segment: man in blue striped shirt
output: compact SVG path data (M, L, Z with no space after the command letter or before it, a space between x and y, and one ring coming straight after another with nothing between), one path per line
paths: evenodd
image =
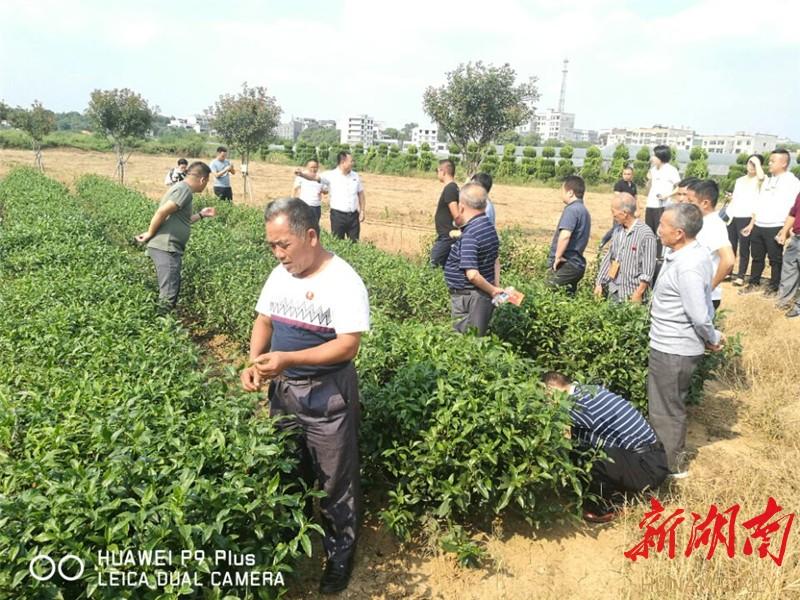
M599 501L587 501L584 519L596 523L606 523L617 517L614 505L623 500L626 492L639 493L656 488L664 481L669 473L666 454L654 431L643 417L629 401L601 386L580 385L572 382L559 372L548 372L542 377L546 387L569 393L574 404L568 411L572 422L571 437L576 443L578 452L601 448L607 458L595 460L592 465L589 492L597 496Z
M479 336L485 335L494 307L492 299L504 291L499 287L499 238L495 228L486 217L487 191L478 183L468 183L461 188L459 198L459 212L455 223L461 227L461 235L452 246L444 270L445 280L451 295L451 311L456 331L463 333L469 328L475 328Z

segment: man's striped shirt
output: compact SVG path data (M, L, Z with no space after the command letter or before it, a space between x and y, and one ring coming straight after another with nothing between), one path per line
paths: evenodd
M636 219L629 229L618 227L614 231L609 252L603 257L597 279L597 285L608 286L610 296L615 293L621 301L627 301L643 281L652 284L656 260L656 239L651 229L642 221ZM609 270L612 260L617 260L620 264L618 273L614 279L609 278Z
M444 270L446 284L449 289L477 289L466 277L465 270L476 269L489 282L493 284L495 275L494 269L499 250L499 238L495 228L484 213L474 217L463 227L461 236L452 246Z
M581 445L591 447L614 447L629 450L635 450L658 442L656 434L641 414L630 402L600 386L576 386L571 395L575 402L569 413L572 420L572 435Z

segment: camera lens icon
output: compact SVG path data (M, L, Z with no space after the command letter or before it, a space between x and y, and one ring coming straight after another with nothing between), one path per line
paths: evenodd
M38 581L48 581L53 578L57 571L62 579L66 581L74 581L80 579L84 572L85 568L85 564L83 560L74 554L68 554L62 557L57 564L49 555L41 554L33 558L29 564L29 572L32 577ZM77 563L78 567L74 574L69 574L64 571L64 564L70 562ZM49 567L49 573L45 574L38 573L39 569L34 568L41 563L46 563Z

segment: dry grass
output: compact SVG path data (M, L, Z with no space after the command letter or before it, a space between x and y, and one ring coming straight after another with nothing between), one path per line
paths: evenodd
M537 531L518 523L505 523L488 539L489 565L481 570L460 570L450 557L402 549L384 530L373 523L365 528L353 582L342 598L498 598L721 599L740 598L773 599L800 598L800 522L795 521L783 566L741 553L745 530L737 528L737 556L730 560L719 547L713 559L657 556L633 563L622 555L640 539L638 524L646 507L633 505L622 520L611 526L566 525ZM744 352L739 370L731 369L721 381L709 385L704 403L690 411L689 443L697 452L688 478L661 496L668 509L680 508L706 515L712 503L722 510L738 503L741 507L739 522L760 513L771 495L789 512L800 510L800 486L796 467L800 462L800 391L796 365L800 350L800 322L786 320L767 299L757 296L738 297L728 286L722 306L729 310L726 331L743 333ZM431 220L439 189L437 181L364 174L369 219L363 236L387 250L417 253L420 241L432 234ZM497 205L500 226L521 225L535 241L548 242L562 205L555 190L499 186L491 194ZM48 173L69 184L83 172L113 175L113 158L107 154L52 150L44 153ZM163 193L162 178L175 157L134 156L131 160L129 184L156 199ZM252 168L258 203L290 192L292 168L258 163ZM593 237L598 240L609 224L608 195L588 194L586 202L594 218ZM318 576L316 563L291 588L290 597L316 597L314 590ZM26 151L0 151L0 177L14 164L30 164L32 156ZM685 522L681 527L678 548L684 549L691 526ZM241 199L241 179L235 179L234 192Z

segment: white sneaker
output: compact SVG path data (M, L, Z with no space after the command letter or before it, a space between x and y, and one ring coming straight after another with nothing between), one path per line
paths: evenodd
M668 475L669 478L677 480L680 479L684 479L689 477L689 471L687 470L682 470L684 471L672 472Z

